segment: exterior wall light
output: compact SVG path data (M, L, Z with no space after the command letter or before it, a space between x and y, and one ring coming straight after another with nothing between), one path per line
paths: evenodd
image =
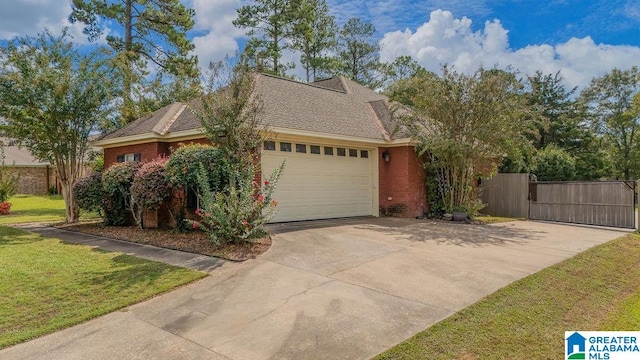
M390 154L386 151L385 150L382 154L382 158L384 161L384 162L388 163L390 160Z

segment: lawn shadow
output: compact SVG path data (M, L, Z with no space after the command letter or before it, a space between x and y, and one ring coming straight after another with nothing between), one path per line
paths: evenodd
M176 271L184 271L189 269L183 268L159 262L148 260L125 254L120 254L113 257L111 261L113 265L106 271L97 271L82 273L82 279L78 282L82 286L95 286L106 287L110 293L117 293L128 290L133 287L157 287L156 282L162 277ZM92 250L102 253L110 253L110 251L99 249Z
M27 232L7 226L2 226L0 233L0 246L15 245L27 244L32 243L38 242L44 240L45 238L39 235Z

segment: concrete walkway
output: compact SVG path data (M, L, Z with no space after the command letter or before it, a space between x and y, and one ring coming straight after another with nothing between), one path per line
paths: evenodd
M47 336L0 351L0 359L273 359L368 359L512 282L594 246L625 234L617 231L531 222L517 222L488 226L478 226L414 220L385 218L303 223L272 226L277 233L272 248L258 259L240 263L225 262L204 279L150 300Z

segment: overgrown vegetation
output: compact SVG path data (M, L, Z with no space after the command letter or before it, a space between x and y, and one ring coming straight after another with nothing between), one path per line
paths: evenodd
M523 147L531 147L531 143L526 134L537 131L538 116L523 96L524 88L514 73L495 69L487 70L481 69L470 75L463 74L444 66L440 77L432 73L420 73L415 77L397 82L389 91L391 98L409 106L408 112L405 106L397 108L396 116L418 144L416 148L418 155L427 159L428 169L438 182L436 188L445 212L463 211L472 216L483 206L478 199L476 181L481 177L495 174L505 154L512 153Z
M38 337L136 303L173 288L205 276L206 274L146 260L118 253L97 251L87 246L62 244L59 240L45 237L0 225L0 291L2 298L0 305L0 348Z
M206 135L220 150L229 170L229 180L222 190L216 192L209 186L211 182L205 168L201 168L198 174L198 183L202 192L198 194L202 206L198 212L204 225L203 230L207 231L214 242L219 243L250 241L265 234L264 224L273 216L276 203L271 201L271 196L284 166L284 162L265 182L262 190L256 180L259 173L259 154L266 130L259 122L258 117L262 110L260 99L254 91L255 77L243 61L232 69L220 63L211 67L207 87L208 91L203 97L199 107L192 109L203 125ZM198 222L192 223L197 228Z
M574 329L591 330L627 330L640 328L639 300L640 296L640 234L629 234L618 239L593 248L572 258L511 284L469 307L436 324L386 352L378 355L376 359L554 359L561 358L564 351L563 331Z
M0 166L0 215L6 215L10 214L12 204L8 202L9 197L13 196L16 191L16 185L19 179L19 173L10 169L4 165L4 161L3 160Z
M212 191L221 191L228 183L230 170L225 158L221 149L210 145L194 144L183 144L172 153L166 164L166 172L168 180L175 189L181 188L198 192L198 173L202 167L207 171L209 180L209 186Z
M80 209L99 213L101 215L105 215L105 199L106 195L102 183L102 172L97 172L78 180L73 190L78 205Z
M138 162L125 162L113 164L105 171L102 177L103 188L105 195L104 201L105 207L105 224L120 226L129 224L129 218L133 217L133 209L134 204L132 200L131 187L136 173L142 164Z
M132 213L137 224L143 228L143 223L142 216L145 211L157 210L160 206L171 198L172 192L172 188L167 178L165 166L167 158L159 158L149 162L142 164L135 174L130 188L132 205L131 203Z

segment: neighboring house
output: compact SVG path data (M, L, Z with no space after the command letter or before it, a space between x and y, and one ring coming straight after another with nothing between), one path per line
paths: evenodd
M261 122L267 126L269 138L264 144L261 161L262 174L268 174L286 158L286 166L274 195L279 205L273 222L390 214L408 217L422 216L426 209L425 172L409 138L396 138L392 133L391 115L386 97L343 77L337 77L308 84L261 74L256 76L255 90L263 104ZM209 143L204 136L201 125L185 103L174 103L135 121L95 141L92 145L104 148L105 168L116 162L152 160L160 155L167 155L182 143Z
M0 138L4 154L4 165L9 169L19 174L20 178L16 185L16 193L21 194L40 195L44 195L48 194L51 188L56 186L56 179L55 170L49 162L36 159L27 148L18 145L15 140L7 138Z

